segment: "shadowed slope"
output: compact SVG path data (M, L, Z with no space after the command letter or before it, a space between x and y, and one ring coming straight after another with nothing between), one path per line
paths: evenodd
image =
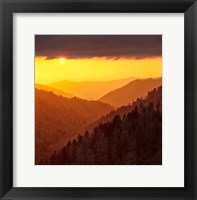
M139 98L133 102L125 106L122 106L118 108L115 110L110 111L107 115L103 116L98 120L95 121L91 123L86 127L85 127L84 131L87 130L91 132L94 128L100 124L102 124L113 120L116 115L118 115L122 118L123 116L127 114L137 106L140 107L141 104L145 105L143 106L148 106L149 103L153 103L155 109L158 103L160 107L159 109L162 111L162 86L159 87L154 89L148 92L145 98Z
M110 112L113 108L112 106L105 103L94 101L90 101L84 100L77 98L67 98L60 96L55 95L54 93L36 89L35 108L36 109L35 114L36 153L36 164L42 159L50 155L50 153L60 148L62 143L65 144L67 141L72 139L81 132L87 124L98 119L102 116Z
M128 112L121 116L117 111L113 118L113 119L104 123L99 123L92 131L86 131L84 135L79 135L78 138L68 142L60 151L56 152L48 160L44 160L39 164L51 164L58 165L56 164L69 165L162 165L162 92L162 88L160 87L148 93L147 97L144 99L139 99L131 105L128 106Z

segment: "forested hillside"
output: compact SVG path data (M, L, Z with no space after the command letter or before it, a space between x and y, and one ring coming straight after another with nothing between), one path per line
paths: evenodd
M50 159L41 161L40 164L79 164L83 165L87 164L98 165L121 165L126 164L137 165L162 164L162 127L161 92L161 87L150 92L145 100L139 99L131 105L127 106L130 111L126 114L120 115L118 114L114 116L112 120L102 123L95 127L92 132L87 131L82 135L78 135L77 139L70 141L59 151L54 152Z
M153 104L155 108L159 102L160 108L161 111L162 107L162 88L161 86L157 88L152 89L154 90L149 91L145 98L137 98L136 101L131 102L131 103L126 106L123 106L115 110L112 110L111 112L106 115L101 117L100 119L93 122L88 125L88 126L84 128L89 131L92 131L94 127L98 126L101 123L105 123L109 121L112 121L113 119L116 115L120 115L120 117L123 117L123 115L128 114L131 110L135 108L135 106L140 106L141 102L144 106L146 106L150 103L154 103Z
M36 131L35 129L36 137L35 136L36 144L36 163L48 156L56 149L60 148L60 146L64 144L68 141L76 137L76 134L80 133L84 128L89 123L96 120L110 112L114 108L107 104L101 102L95 101L90 101L84 100L77 98L66 98L62 96L58 96L51 92L36 89L36 97L35 101L36 109L35 123Z

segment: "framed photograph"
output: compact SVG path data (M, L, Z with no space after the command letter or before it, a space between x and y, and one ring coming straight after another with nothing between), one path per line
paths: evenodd
M153 1L149 0L145 1L104 1L35 0L0 0L0 62L0 117L0 136L0 196L2 200L15 199L56 199L60 198L69 199L78 199L82 198L97 199L180 199L196 200L197 172L196 158L197 148L196 122L196 100L197 90L195 86L197 77L196 64L196 34L197 6L196 1Z
M162 35L35 35L35 165L162 165L162 80L161 76L162 72Z

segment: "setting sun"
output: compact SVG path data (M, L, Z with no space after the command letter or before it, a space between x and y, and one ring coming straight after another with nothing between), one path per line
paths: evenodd
M65 57L64 59L63 57L59 59L61 63L64 63L65 61Z

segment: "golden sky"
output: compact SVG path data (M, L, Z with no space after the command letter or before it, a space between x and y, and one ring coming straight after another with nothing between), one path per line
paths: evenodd
M52 59L46 59L46 57L36 56L35 61L35 82L41 84L47 84L64 80L77 81L79 82L84 81L104 81L115 80L130 77L142 78L157 77L162 77L162 57L151 57L139 59L131 58L127 58L111 59L103 57L74 59L73 58L67 59L65 57L61 57Z

